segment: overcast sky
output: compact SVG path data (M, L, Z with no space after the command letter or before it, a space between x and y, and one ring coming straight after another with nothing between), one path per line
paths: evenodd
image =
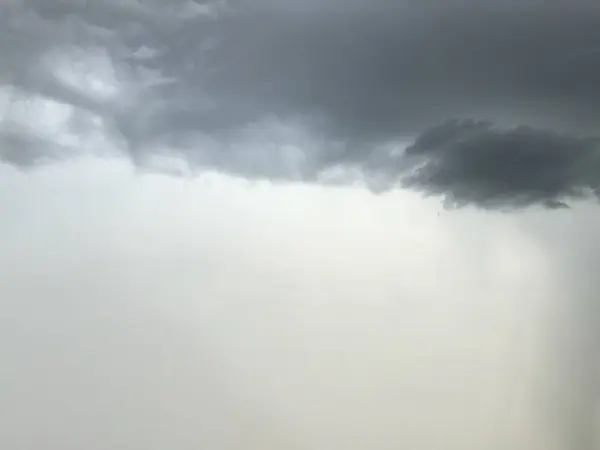
M0 447L10 449L272 449L309 450L436 449L593 450L596 431L600 249L600 132L596 129L600 116L600 7L587 0L246 0L234 1L132 0L0 0L0 399Z

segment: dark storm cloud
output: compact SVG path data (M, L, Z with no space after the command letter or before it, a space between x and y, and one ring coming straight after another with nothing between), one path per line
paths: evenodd
M456 204L472 203L482 206L525 206L538 203L558 208L564 199L585 196L598 186L596 141L568 136L572 133L594 136L600 116L600 58L600 9L592 2L469 0L394 1L274 0L238 1L134 1L100 0L92 2L27 0L2 2L0 19L5 37L0 45L0 83L36 95L41 95L103 118L116 144L124 145L127 153L140 164L168 148L192 165L253 177L317 180L329 170L355 168L381 189L405 185L443 196ZM55 70L58 61L85 60L83 69L93 73L96 66L84 58L100 49L111 63L118 94L107 96L65 81ZM284 145L293 144L260 125L274 120L281 124L297 124L315 140L301 149L305 157L290 159ZM3 159L33 165L39 158L30 158L32 145L5 135ZM421 155L424 168L406 178L414 158L390 153L391 142L409 142L421 134L409 152ZM442 129L455 130L449 141L428 148L424 143ZM474 122L438 124L452 117L469 117L497 122L502 129ZM261 137L249 152L240 140L250 129ZM549 132L514 127L522 124L554 130ZM36 139L35 155L42 150Z
M537 130L527 127L508 129L495 128L490 122L464 121L454 120L432 128L420 136L406 151L406 159L414 159L418 169L404 180L406 186L422 190L428 193L445 196L449 203L456 205L472 204L485 208L508 207L523 207L540 204L553 208L565 207L563 200L586 197L600 192L600 140L556 134L550 131Z

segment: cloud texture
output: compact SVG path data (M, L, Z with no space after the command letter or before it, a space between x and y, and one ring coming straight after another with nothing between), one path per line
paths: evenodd
M406 151L406 157L416 159L421 165L405 181L407 185L434 194L445 195L450 202L460 205L471 204L486 208L505 206L524 207L539 203L551 208L559 208L568 206L561 200L568 198L584 198L592 194L600 195L600 154L598 150L599 140L565 135L523 127L512 129L496 129L488 122L462 121L449 121L424 133Z
M595 126L600 118L599 97L596 81L600 72L600 12L593 2L466 0L414 2L362 2L263 0L253 2L147 1L49 2L32 0L2 3L2 25L8 37L0 49L3 65L0 75L7 106L3 124L3 161L23 166L78 153L92 141L88 135L95 131L131 157L137 164L148 165L158 155L176 156L194 169L208 168L254 178L315 181L332 171L357 170L379 189L405 185L446 197L452 203L520 207L538 203L557 208L568 198L585 197L596 189L600 178ZM29 129L15 131L14 103L38 96L69 108L64 121L74 138L57 146L55 137L33 138L29 134L39 134L28 115ZM410 141L417 150L432 136L454 127L447 142L437 142L435 151L420 151L425 168L413 176L402 152ZM468 121L445 123L454 118ZM478 122L493 121L495 127Z

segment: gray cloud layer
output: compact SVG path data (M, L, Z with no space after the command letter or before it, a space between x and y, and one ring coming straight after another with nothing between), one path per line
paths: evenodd
M416 140L414 150L441 128L437 125L452 117L472 117L510 127L526 124L552 130L557 134L523 129L502 132L484 127L473 133L460 125L460 143L451 141L419 154L431 158L416 177L410 176L407 184L433 194L441 194L459 204L524 206L537 203L558 207L565 198L582 196L596 188L600 179L594 140L570 138L559 134L575 132L593 135L600 116L600 93L595 85L600 72L600 12L595 4L581 0L567 2L507 1L353 2L268 0L235 3L172 0L168 2L104 1L92 2L27 0L2 3L2 27L7 37L0 48L3 64L0 83L28 94L39 94L76 107L79 114L99 115L106 123L114 144L124 145L133 160L141 164L168 147L192 166L208 167L245 176L280 179L303 178L312 181L331 169L353 167L381 181L385 189L406 182L406 160L373 149L390 142ZM232 143L240 132L274 118L283 123L299 124L318 141L318 150L301 149L305 157L286 163L285 144L263 129L258 146L269 147L266 155L249 154ZM24 166L39 163L44 141L4 131L2 160ZM67 80L55 68L79 62L79 72L93 75L99 61L105 65L105 74L118 89L110 95ZM61 155L60 149L49 145L48 158Z
M3 64L0 82L22 92L41 95L76 107L76 113L102 116L115 145L124 145L133 160L142 164L166 147L183 157L187 163L252 177L317 179L328 170L351 167L378 181L380 189L404 184L447 197L452 203L519 207L538 203L557 208L568 197L582 197L597 188L600 177L595 140L564 137L563 132L593 133L600 114L597 79L600 74L600 13L594 4L580 0L565 3L528 1L372 2L294 2L285 0L248 2L150 1L51 2L33 0L3 2L1 21L7 37L0 48ZM297 123L318 140L318 150L299 149L305 157L285 163L284 141L263 129L257 147L269 147L265 154L241 150L232 137L273 118L283 123ZM60 146L50 145L44 154L45 139L27 137L3 127L2 160L25 167L61 155ZM80 61L79 72L93 75L100 61L118 92L110 95L64 79L55 67ZM410 141L421 135L410 149L418 150L426 167L406 179L407 160L374 148L397 140ZM502 131L471 122L439 124L452 117L475 117L510 128L524 123L557 133L521 129ZM448 140L426 150L422 144L445 129Z

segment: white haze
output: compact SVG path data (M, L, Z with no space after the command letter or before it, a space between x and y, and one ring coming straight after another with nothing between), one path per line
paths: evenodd
M450 213L407 191L375 195L363 189L249 182L215 174L178 178L135 171L125 161L83 158L25 173L0 165L0 356L0 447L13 450L46 449L295 449L326 450L399 449L550 449L558 438L548 404L554 357L551 348L564 299L578 295L577 288L565 282L565 265L590 249L570 243L600 216L581 207L566 216L537 212L512 216L464 211ZM593 280L594 266L579 271Z

